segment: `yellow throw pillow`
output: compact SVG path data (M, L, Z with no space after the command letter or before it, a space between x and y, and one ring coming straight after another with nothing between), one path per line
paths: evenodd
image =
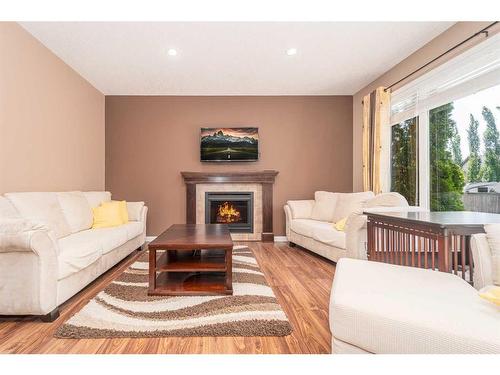
M499 286L490 285L483 288L479 291L479 296L484 299L497 305L500 306L500 286Z
M334 228L339 231L344 231L345 229L347 218L347 217L340 220L333 224Z
M111 227L118 226L123 224L122 214L120 204L119 202L104 202L99 206L93 209L93 222L92 229Z
M129 220L128 215L127 205L125 200L121 201L111 201L114 202L118 202L120 209L120 213L122 220L122 224L127 224Z

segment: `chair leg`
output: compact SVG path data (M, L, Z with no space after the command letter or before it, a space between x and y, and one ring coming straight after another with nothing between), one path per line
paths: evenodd
M44 322L52 322L56 320L60 315L59 310L60 309L56 308L49 313L45 315L40 316L40 319Z

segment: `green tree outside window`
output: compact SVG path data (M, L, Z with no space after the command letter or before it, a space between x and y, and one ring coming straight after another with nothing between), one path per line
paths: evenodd
M429 130L430 152L430 206L432 211L457 211L464 210L462 198L463 190L465 183L465 177L457 154L453 152L457 142L456 137L457 131L455 121L452 119L453 103L449 103L433 109L429 111Z
M398 192L404 196L410 205L418 205L417 192L418 181L417 178L417 118L413 118L394 125L391 129L391 191Z

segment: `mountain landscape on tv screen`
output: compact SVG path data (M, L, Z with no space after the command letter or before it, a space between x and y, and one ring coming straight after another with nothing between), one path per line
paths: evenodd
M258 159L258 128L201 128L201 161L254 161Z

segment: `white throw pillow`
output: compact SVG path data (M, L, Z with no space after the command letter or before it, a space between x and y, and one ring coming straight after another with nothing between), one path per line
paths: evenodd
M22 193L6 193L5 196L12 203L23 218L41 221L50 227L53 231L56 238L64 237L71 234L71 230L61 208L56 193L48 192L24 192Z
M314 200L295 200L291 201L287 201L287 205L288 205L291 211L293 219L310 219L312 211L314 204Z
M333 222L334 213L337 200L337 193L322 191L315 191L315 201L311 215L311 219L323 221Z
M64 215L68 223L72 233L74 233L91 228L93 221L93 214L89 203L82 192L77 191L73 192L64 192L56 193Z
M500 224L487 224L483 226L486 233L486 237L490 248L492 261L492 277L494 285L500 285Z
M142 209L144 206L144 202L126 202L127 206L128 215L129 221L139 221L142 219L141 216Z
M348 217L351 213L356 212L360 212L363 208L365 203L369 200L374 197L374 193L370 191L366 192L354 193L338 193L337 202L333 217L333 221L336 222L344 218Z
M87 200L91 208L95 208L101 205L101 203L111 201L111 194L110 192L102 191L92 191L88 192L83 192L83 194Z

